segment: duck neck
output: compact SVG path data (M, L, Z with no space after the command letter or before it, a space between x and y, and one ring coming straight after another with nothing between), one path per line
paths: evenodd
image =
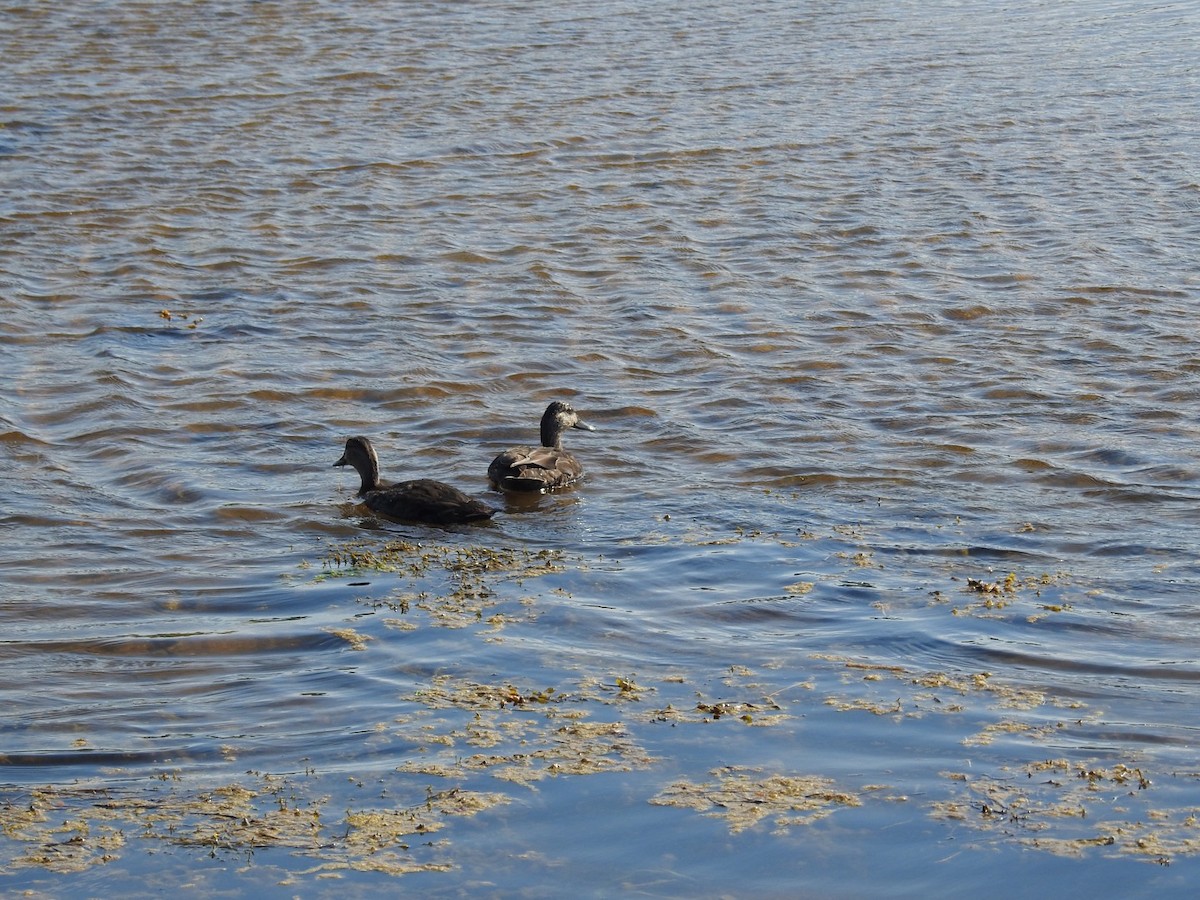
M540 430L541 432L541 443L543 447L551 448L557 450L562 450L562 430L556 418L552 416L545 416L541 422Z
M359 471L361 479L359 494L361 496L380 488L379 466L377 458L372 451Z

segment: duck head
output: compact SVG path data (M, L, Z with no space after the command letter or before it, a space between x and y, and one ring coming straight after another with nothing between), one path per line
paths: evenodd
M573 428L590 431L595 431L594 427L581 419L569 403L562 401L553 401L547 408L541 420L541 442L543 446L561 449L561 434L568 428Z
M377 455L369 439L361 435L347 439L343 455L334 463L333 467L353 466L361 477L361 486L358 493L362 495L379 488L379 465Z

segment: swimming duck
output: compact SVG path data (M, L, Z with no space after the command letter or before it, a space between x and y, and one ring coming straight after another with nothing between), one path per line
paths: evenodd
M452 486L434 480L420 479L401 482L388 486L380 482L378 457L369 439L361 436L348 438L342 457L334 463L334 467L353 466L362 478L358 495L369 509L395 519L437 524L463 523L488 519L496 512L494 508L465 494Z
M497 456L489 466L488 477L500 489L515 491L544 491L565 486L579 479L583 474L582 464L562 447L562 433L568 428L595 431L594 427L583 421L569 403L555 400L547 408L541 420L541 447L522 446L509 449Z

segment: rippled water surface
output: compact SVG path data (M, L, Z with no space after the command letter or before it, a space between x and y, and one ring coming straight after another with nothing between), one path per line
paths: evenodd
M680 3L114 2L0 8L0 661L0 887L57 896L158 894L179 885L237 896L429 895L562 896L1191 896L1200 848L1200 581L1199 90L1194 3ZM358 480L332 465L350 434L372 436L386 477L438 477L501 508L487 525L440 528L378 520L352 501ZM507 499L488 488L485 468L497 451L532 439L549 400L569 399L598 430L567 435L589 477L555 495Z

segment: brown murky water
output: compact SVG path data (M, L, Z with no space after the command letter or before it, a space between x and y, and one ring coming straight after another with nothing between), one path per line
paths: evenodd
M1200 847L1198 478L1200 165L1194 4L685 4L115 3L0 10L0 617L0 887L56 895L149 895L179 884L236 895L750 896L1191 895ZM357 480L332 466L349 434L373 438L387 477L440 477L503 508L487 526L440 529L375 521L351 502ZM542 408L569 398L599 430L567 436L590 476L571 491L521 502L489 492L485 468L498 450L533 439Z

